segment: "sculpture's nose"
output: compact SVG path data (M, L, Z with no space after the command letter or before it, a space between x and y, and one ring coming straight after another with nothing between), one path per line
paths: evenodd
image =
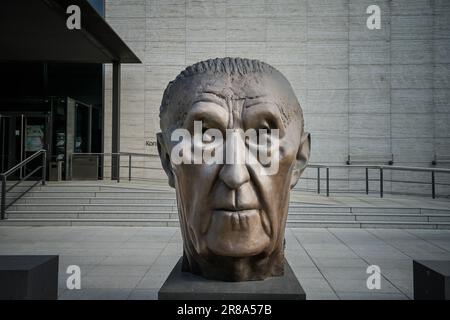
M226 184L229 189L236 190L242 185L250 180L249 173L245 164L225 164L220 171L219 175L221 180Z

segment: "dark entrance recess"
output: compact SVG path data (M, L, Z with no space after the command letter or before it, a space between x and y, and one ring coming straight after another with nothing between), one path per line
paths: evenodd
M46 145L49 135L49 128L48 124L49 120L49 115L45 113L31 112L18 114L16 113L8 113L0 114L0 130L1 134L0 145L1 158L0 163L0 171L3 172L32 155L33 153L42 149L47 149ZM41 164L37 161L32 161L22 170L14 174L20 178L30 172L36 167Z
M23 158L32 149L42 145L49 153L48 162L53 161L62 155L57 145L61 140L61 128L66 127L65 143L66 147L73 141L73 152L103 152L103 129L104 63L113 64L112 121L112 150L120 153L120 63L142 63L107 23L102 16L104 12L104 0L3 0L0 12L0 37L2 41L2 49L0 53L0 130L1 172ZM71 5L78 5L82 13L81 30L69 30L66 26L66 8ZM54 102L59 99L65 99L66 110L75 114L62 115L55 111ZM113 162L112 179L116 177L118 162ZM69 137L71 120L74 119L73 138ZM72 100L77 106L72 108L68 106ZM64 158L69 158L67 149ZM65 117L67 123L61 124Z
M70 166L71 154L75 152L87 153L92 151L92 138L93 133L92 120L92 114L98 112L88 105L67 97L50 97L46 99L23 100L11 101L2 106L0 116L0 132L2 132L2 139L0 139L1 163L1 171L3 172L24 160L36 152L43 149L47 150L47 158L49 162L62 162L62 177L70 180ZM37 158L29 163L24 169L16 173L17 178L20 178L41 164ZM97 144L96 148L101 147Z

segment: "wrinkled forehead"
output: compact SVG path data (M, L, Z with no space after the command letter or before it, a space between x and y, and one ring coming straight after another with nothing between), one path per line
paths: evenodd
M192 77L184 83L182 90L185 91L186 98L190 97L194 98L205 92L211 92L221 94L224 98L235 99L249 99L257 97L266 97L272 100L286 100L287 98L296 99L289 82L278 72L274 72L269 74L261 73L253 73L242 75L212 74L208 73L196 75Z
M195 102L205 96L205 94L214 95L226 100L256 100L264 102L268 102L280 109L279 112L286 117L288 123L293 117L298 119L302 116L299 103L289 83L281 73L275 71L269 74L263 73L253 73L242 75L235 75L204 73L178 80L171 90L169 97L169 104L163 115L161 115L161 129L177 127L183 122L183 118L190 110Z

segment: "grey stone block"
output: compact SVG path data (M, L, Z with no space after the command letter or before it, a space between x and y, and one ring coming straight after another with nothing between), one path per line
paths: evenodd
M309 40L322 40L341 41L345 41L349 39L348 24L348 17L337 16L333 17L313 16L308 17L308 31L307 35Z
M176 65L185 65L186 42L147 42L146 44L145 63L148 65L161 65L165 66Z
M184 17L186 13L186 7L185 0L172 0L168 1L152 0L147 0L147 16L151 18L175 17Z
M58 256L54 256L44 255L40 256L36 255L14 255L12 256L4 255L0 257L0 283L2 284L0 288L0 299L5 300L53 300L57 299L58 293Z
M226 10L226 17L233 18L239 18L246 17L244 18L255 17L266 17L265 6L265 0L228 0Z
M363 64L367 65L382 64L389 64L390 51L390 47L388 42L383 40L371 41L359 40L354 41L352 40L349 45L350 45L350 64Z
M349 113L364 113L368 114L375 113L389 113L390 101L389 89L349 89Z
M433 33L433 37L436 39L449 39L450 37L450 25L448 22L450 18L450 12L441 12L437 10L436 11L437 14L434 17Z
M353 138L371 138L390 137L390 114L351 114L349 117L349 135Z
M437 154L443 155L447 155L450 154L450 138L437 138L435 139Z
M348 70L347 66L307 66L307 80L306 84L308 89L346 89L349 87L348 78Z
M331 65L335 66L340 65L347 65L349 61L348 44L346 41L308 41L307 46L307 61L308 65Z
M450 89L434 89L433 92L435 107L435 111L438 112L450 112Z
M435 63L450 63L450 55L447 53L450 52L450 39L440 39L436 40L433 40L433 47L435 54Z
M434 13L439 14L445 14L450 13L450 4L448 1L444 0L435 0L434 3Z
M450 261L437 261L415 260L413 261L414 279L414 300L450 300Z
M392 89L391 92L391 107L392 113L397 113L401 114L408 113L432 113L434 108L433 102L434 102L432 89Z
M350 74L349 77L350 81L349 86L356 89L383 89L388 88L389 84L389 66L383 65L351 65L349 70Z
M226 16L227 0L186 0L186 16L192 18L205 18L218 17L222 17Z
M308 16L322 16L320 17L329 16L333 16L331 17L338 16L347 17L348 13L348 0L336 0L332 1L324 0L317 0L313 1L307 1L307 12Z
M392 144L392 149L395 156L396 163L399 162L408 163L410 166L413 162L417 162L417 166L429 165L433 158L434 153L433 138L422 138L418 137L416 138L392 138L391 142Z
M429 40L394 40L391 44L391 63L396 64L410 64L414 65L419 64L433 64L433 41Z
M105 17L108 19L114 17L137 18L145 18L146 6L146 0L136 0L132 1L122 0L105 0Z
M266 60L269 64L276 65L304 65L307 63L308 51L308 47L307 43L303 42L264 42L260 45L264 47L263 53L265 50L266 56ZM258 55L259 50L257 51L253 51Z
M391 120L392 132L392 137L397 138L406 138L408 139L416 137L419 138L432 138L434 134L433 129L434 123L433 125L434 119L433 114L392 114Z
M265 0L265 7L266 13L268 17L283 17L287 18L298 17L307 15L307 0Z
M433 6L432 1L428 0L395 0L391 2L391 15L410 15L414 16L425 15L433 15Z
M433 32L433 16L427 15L422 15L418 16L391 16L391 34L392 40L405 39L431 39Z
M432 88L433 84L433 69L432 65L392 65L391 70L391 87L398 89L425 89Z
M308 90L306 99L307 99L306 104L302 105L303 109L305 113L317 114L340 113L348 113L348 90Z
M389 138L375 138L369 137L359 138L351 136L349 140L349 144L350 154L365 155L387 155L391 153L390 140ZM365 173L361 170L358 174L359 178L364 177Z
M186 18L156 18L146 19L146 41L168 41L166 42L178 41L182 42L186 40Z
M186 16L192 18L205 18L220 17L224 17L226 14L227 0L186 0Z
M450 87L450 65L446 64L444 64L434 65L433 84L434 88L444 88L449 89Z
M158 296L158 300L225 300L229 299L238 300L263 300L267 299L278 300L306 300L306 295L287 261L285 259L285 271L284 276L267 278L263 281L228 282L209 280L203 278L192 274L181 271L181 265L182 257L178 262L159 291Z
M226 41L266 41L266 27L267 21L263 18L231 18L227 19L226 34ZM219 39L223 38L223 31L221 33L217 33L216 36L221 35ZM219 30L224 30L224 29L219 28Z
M187 41L195 41L220 42L225 40L224 37L226 33L228 36L226 25L226 19L222 18L205 18L201 19L195 18L187 18L186 23L186 37Z
M435 137L440 138L446 138L450 137L450 113L435 113L434 117L435 117L434 128L436 133Z
M266 28L266 38L263 40L272 41L281 41L285 42L290 41L295 41L297 42L306 41L307 35L306 17L298 17L294 18L268 18L262 22L263 26L262 27L264 31Z

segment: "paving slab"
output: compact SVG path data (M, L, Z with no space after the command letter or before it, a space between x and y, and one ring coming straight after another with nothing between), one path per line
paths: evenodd
M157 292L182 253L181 233L178 227L136 227L24 227L0 226L0 254L7 254L13 252L17 254L51 254L55 253L60 254L59 299L155 299ZM408 230L317 228L287 228L286 232L287 244L286 257L307 294L307 299L409 299L413 298L412 273L412 259L450 259L450 230ZM65 271L69 265L79 265L82 271L82 290L68 290L66 286L67 275ZM369 290L366 284L367 276L366 270L369 265L376 265L380 267L381 275L381 290Z

